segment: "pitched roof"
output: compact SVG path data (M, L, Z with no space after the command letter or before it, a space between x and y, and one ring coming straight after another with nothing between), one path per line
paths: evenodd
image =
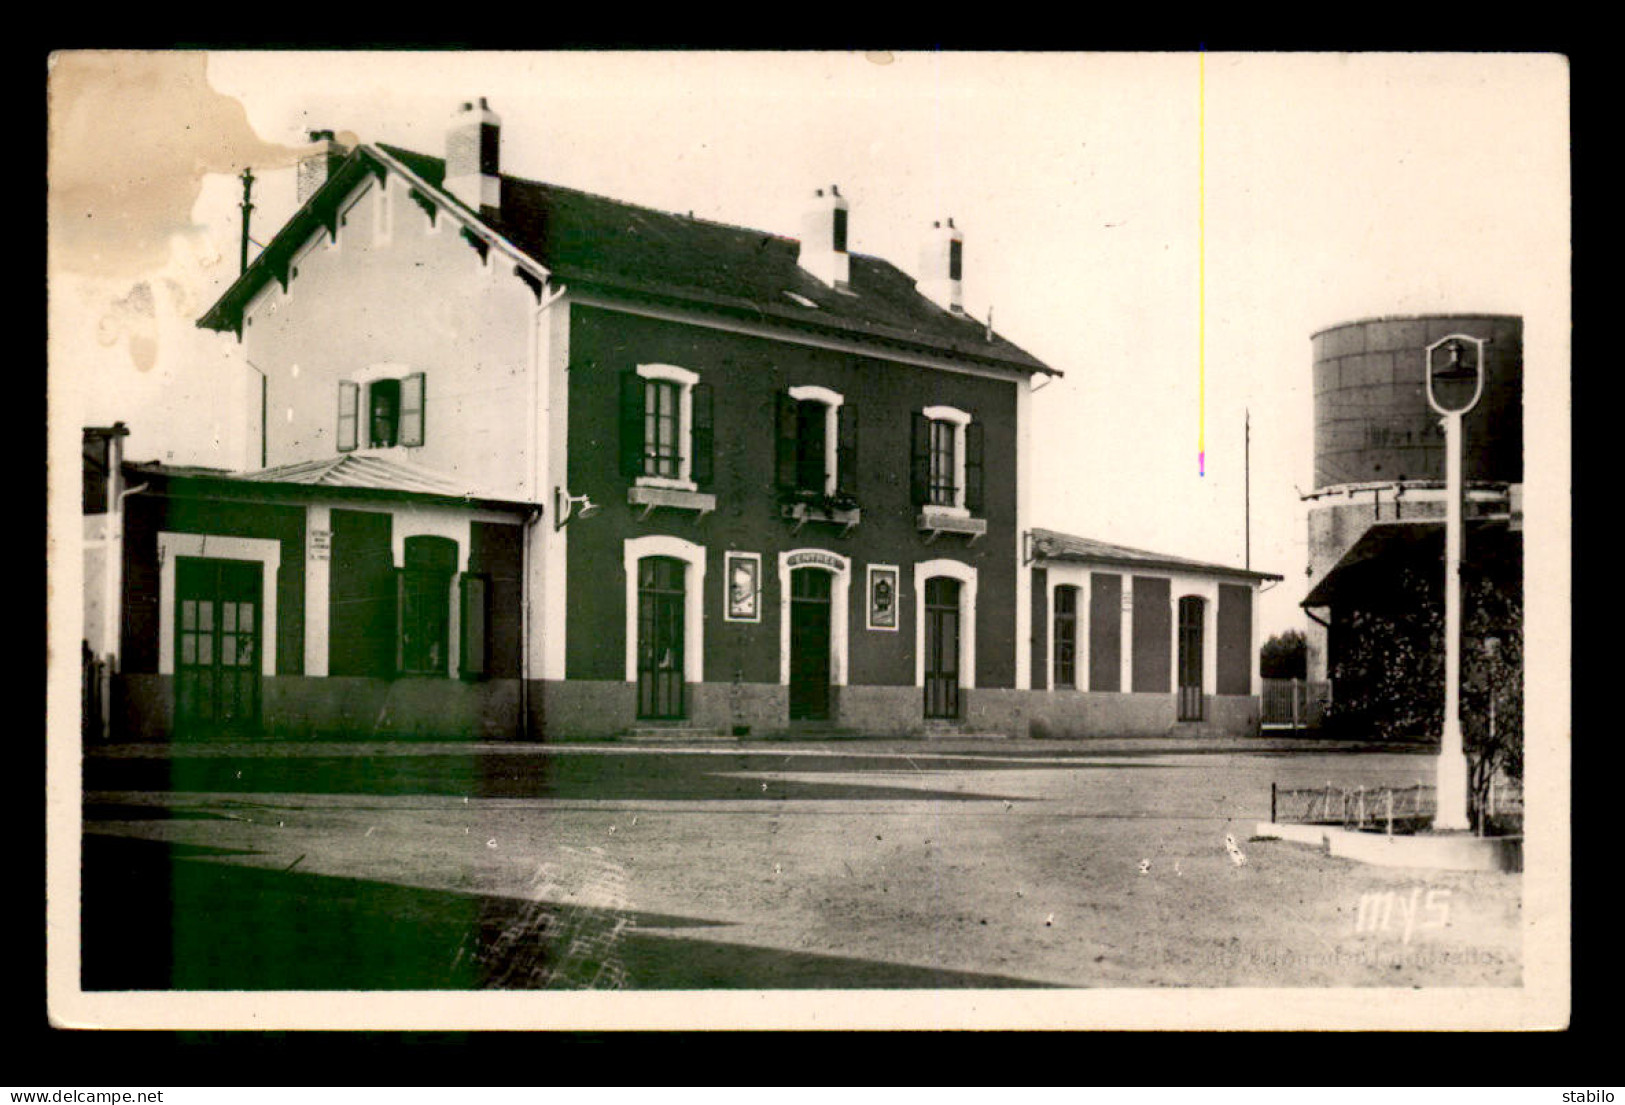
M1035 527L1031 532L1033 556L1049 560L1105 563L1129 567L1138 567L1226 576L1256 580L1282 580L1281 576L1128 547Z
M248 472L134 461L125 466L134 476L236 486L241 491L246 484L283 497L302 488L317 487L345 498L411 499L465 505L486 505L500 507L526 506L516 500L491 495L431 469L390 458L349 453L332 458L290 464Z
M284 465L240 474L237 478L249 481L291 483L329 487L348 487L403 491L455 497L480 496L471 488L441 473L421 466L383 457L352 453L345 453L335 457Z
M486 220L444 191L444 160L396 147L362 145L349 157L198 324L221 331L239 328L244 305L270 278L287 279L288 254L319 227L333 228L333 208L369 172L404 171L434 192L424 200L455 210L462 221L501 237L567 285L588 285L614 294L682 305L799 329L832 332L862 341L928 351L1032 373L1060 374L973 318L945 310L919 292L913 279L882 258L851 254L849 290L832 289L798 266L799 242L769 233L660 211L564 187L502 175L499 214Z

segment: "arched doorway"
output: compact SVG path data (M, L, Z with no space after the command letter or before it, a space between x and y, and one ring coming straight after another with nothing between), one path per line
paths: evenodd
M830 714L832 603L833 573L821 567L804 567L791 570L790 630L789 715L792 720L827 720Z

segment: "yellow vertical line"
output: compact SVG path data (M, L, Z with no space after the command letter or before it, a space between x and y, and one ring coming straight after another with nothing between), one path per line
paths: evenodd
M1205 476L1205 224L1205 49L1199 52L1199 429L1199 476Z

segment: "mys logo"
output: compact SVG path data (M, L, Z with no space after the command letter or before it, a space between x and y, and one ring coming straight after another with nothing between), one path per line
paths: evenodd
M1412 888L1408 897L1397 891L1368 892L1360 897L1356 914L1355 930L1357 934L1387 932L1396 927L1396 917L1402 936L1402 943L1408 944L1416 928L1440 929L1448 925L1450 889L1437 888L1428 889L1418 886Z

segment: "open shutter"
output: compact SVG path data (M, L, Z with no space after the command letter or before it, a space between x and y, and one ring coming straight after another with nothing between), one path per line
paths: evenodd
M626 370L621 377L620 402L620 471L623 476L634 478L644 474L644 380L633 370Z
M856 497L858 488L858 421L855 405L848 403L839 407L838 422L837 473L836 488L839 494Z
M915 412L912 417L910 472L910 489L911 501L919 507L929 502L930 463L930 421L921 412Z
M776 483L782 489L794 489L797 485L798 404L787 392L779 392L776 397L775 417L776 435L775 466Z
M357 448L358 434L359 384L349 381L340 381L338 387L337 447L339 451L352 451Z
M984 508L983 427L980 423L972 421L965 428L965 506L974 515L982 515Z
M425 374L420 372L405 376L400 383L399 444L403 446L423 446L425 437Z
M488 582L485 576L465 573L460 579L460 629L461 643L459 669L461 677L467 679L482 679L488 675Z
M694 385L691 396L692 420L691 444L692 452L690 475L697 485L708 486L712 483L714 476L713 388L709 383L701 382Z

